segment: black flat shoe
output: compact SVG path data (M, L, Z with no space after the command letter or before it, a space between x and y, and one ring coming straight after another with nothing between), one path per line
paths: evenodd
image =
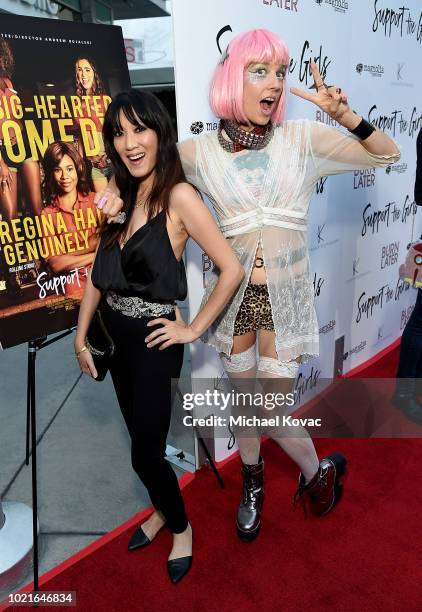
M136 530L132 536L128 545L128 551L132 551L145 546L150 545L151 541L146 535L142 529L142 526L139 526Z
M167 561L167 566L169 577L173 584L177 583L187 574L190 569L192 565L192 555Z

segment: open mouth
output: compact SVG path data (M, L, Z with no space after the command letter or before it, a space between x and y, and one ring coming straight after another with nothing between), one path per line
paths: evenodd
M131 155L127 155L128 159L132 162L137 162L144 158L145 157L145 153L139 153L137 154Z
M264 114L267 115L271 114L273 110L275 102L275 98L269 97L263 98L260 102L261 109Z

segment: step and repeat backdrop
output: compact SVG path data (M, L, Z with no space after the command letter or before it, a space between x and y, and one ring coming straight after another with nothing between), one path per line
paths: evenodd
M398 277L399 264L404 261L410 240L419 238L422 229L421 216L414 201L416 138L422 126L422 83L419 77L422 54L422 9L419 0L408 0L405 4L389 0L231 0L198 1L178 0L173 9L176 87L179 140L195 137L217 128L217 120L208 106L208 88L213 69L232 38L239 33L254 28L268 28L286 40L291 58L286 85L309 89L313 82L309 64L314 59L326 83L339 85L347 93L351 107L374 125L394 138L401 150L401 161L387 168L353 172L319 180L310 206L308 220L308 243L320 331L320 356L302 366L296 384L303 402L309 400L334 373L347 373L387 347L400 336L415 303L416 291ZM191 317L197 312L212 263L195 245L190 245L188 253L188 274ZM192 348L192 378L219 378L224 374L217 352L197 341ZM287 119L306 118L336 127L341 127L314 105L290 94L287 103ZM228 455L227 440L218 438L215 442L215 453L218 460Z

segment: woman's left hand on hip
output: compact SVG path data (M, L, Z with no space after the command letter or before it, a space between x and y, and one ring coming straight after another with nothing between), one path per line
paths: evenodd
M145 342L148 348L150 348L160 344L159 349L160 350L164 349L174 344L182 344L189 343L197 339L197 335L193 331L191 327L182 320L178 320L172 321L165 318L158 318L149 322L146 326L150 327L160 325L162 326L153 331L145 338Z

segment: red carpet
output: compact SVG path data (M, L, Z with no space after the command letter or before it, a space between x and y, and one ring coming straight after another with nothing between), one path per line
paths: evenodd
M267 611L294 612L328 610L338 612L366 610L388 612L420 610L422 601L421 570L421 509L420 464L422 440L355 439L351 440L316 440L320 457L335 450L343 451L349 459L349 471L345 477L344 498L334 512L326 517L305 519L300 505L294 510L291 502L297 480L297 469L271 440L264 445L263 454L266 464L266 494L261 535L254 543L244 543L238 540L234 527L234 514L239 498L239 459L232 460L220 470L227 488L221 491L209 469L202 469L183 491L194 532L194 563L190 574L177 586L170 584L166 572L166 559L171 547L171 536L166 530L146 549L128 553L127 544L133 527L98 549L43 585L44 590L71 590L77 592L78 610L168 612L172 611L231 612Z

